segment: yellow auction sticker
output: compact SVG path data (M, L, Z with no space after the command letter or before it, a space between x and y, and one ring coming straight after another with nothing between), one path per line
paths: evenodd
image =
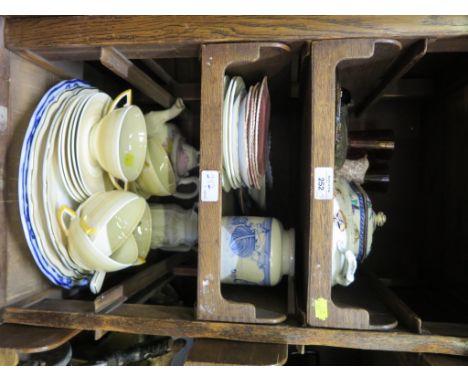
M323 298L319 298L315 300L315 317L319 319L325 321L328 317L328 309L327 300Z

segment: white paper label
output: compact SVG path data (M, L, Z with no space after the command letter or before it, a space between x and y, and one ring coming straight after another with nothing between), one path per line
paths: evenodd
M333 200L333 179L334 175L333 168L329 167L316 167L314 174L314 195L315 199L320 200Z
M219 171L206 170L202 171L201 178L201 202L218 202L219 186Z

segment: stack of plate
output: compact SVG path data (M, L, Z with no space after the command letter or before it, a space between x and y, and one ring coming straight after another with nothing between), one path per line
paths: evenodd
M112 189L106 174L91 156L89 150L89 137L91 129L104 115L111 101L110 97L80 80L62 81L50 89L43 97L35 109L25 136L21 153L19 175L19 203L21 218L27 241L33 256L40 270L55 284L66 288L88 285L91 274L83 270L69 257L67 249L67 239L61 230L55 213L63 204L75 209L93 193Z
M227 191L244 187L251 189L265 190L265 175L269 165L268 140L268 133L270 114L270 98L266 76L261 82L250 87L248 91L242 78L238 76L230 78L226 76L225 81L223 116L223 189Z

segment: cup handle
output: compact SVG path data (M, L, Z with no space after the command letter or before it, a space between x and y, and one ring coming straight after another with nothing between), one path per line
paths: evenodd
M122 99L126 97L126 102L124 105L124 107L132 104L132 89L128 89L118 95L112 102L109 107L106 114L107 114L114 110Z
M171 196L173 196L180 199L191 199L198 196L199 190L199 181L198 177L189 177L187 178L181 178L177 183L178 185L183 184L187 184L194 183L196 187L196 188L192 193L188 193L176 192L176 193Z
M89 286L90 290L93 294L97 294L101 291L106 274L105 272L97 271L96 271L90 281Z
M67 215L73 218L77 216L76 212L72 209L70 207L63 205L65 206L60 207L57 212L57 217L60 227L66 236L68 237L68 228L65 224L64 217L64 215Z
M69 207L64 205L65 206L60 207L58 211L57 212L57 216L59 224L62 230L68 238L68 234L69 228L66 227L64 220L64 215L68 215L73 218L77 217L77 215L76 211L75 211ZM93 234L97 233L95 228L88 225L83 219L79 218L79 222L81 227L87 235Z
M111 182L116 189L123 191L128 191L129 183L130 182L126 181L125 180L124 185L123 189L115 178L114 176L109 173L108 172L109 179L110 177Z

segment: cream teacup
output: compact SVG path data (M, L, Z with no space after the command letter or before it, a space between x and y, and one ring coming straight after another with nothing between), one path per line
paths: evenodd
M107 171L116 185L115 178L128 182L135 180L139 175L144 165L147 146L147 133L145 119L141 110L136 106L131 104L131 90L127 90L119 95L111 104L107 113L93 128L91 133L90 140L91 152L95 156L101 167ZM117 108L118 103L125 98L126 104L122 108Z
M136 242L138 249L138 255L137 264L143 264L146 260L146 258L150 249L152 232L152 219L150 209L148 204L146 204L145 211L141 220L133 232L133 236Z
M143 198L135 194L128 192L115 190L111 191L98 193L93 195L84 202L76 212L65 206L59 209L58 214L58 218L64 232L67 233L67 229L64 222L64 216L68 215L72 218L72 222L78 220L83 231L88 235L89 239L98 250L105 255L109 256L119 248L132 234L141 220L145 212L146 202Z
M116 252L118 254L121 247L120 254L117 259L104 253L97 248L89 235L82 227L81 218L77 217L71 221L68 233L68 248L71 259L79 264L85 269L89 271L108 272L112 272L127 268L134 264L138 256L138 249L136 245L135 240L131 235ZM126 258L129 262L121 262L117 260L125 260ZM127 244L128 240L131 243Z
M157 139L151 138L148 141L148 149L145 163L142 171L136 182L137 189L141 189L143 193L158 196L173 196L182 199L190 199L198 196L198 177L193 177L177 179L172 166L171 162L167 153ZM193 183L197 188L191 193L176 192L177 185L186 184Z

